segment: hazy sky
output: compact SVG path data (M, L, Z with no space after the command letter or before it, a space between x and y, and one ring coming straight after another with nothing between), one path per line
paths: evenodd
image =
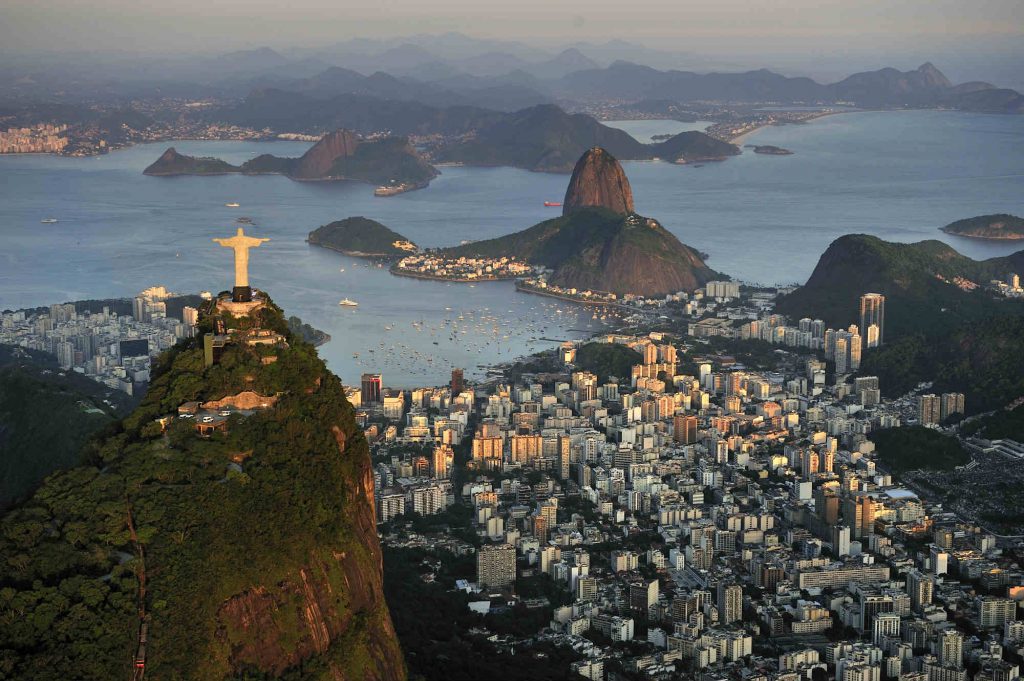
M0 43L4 49L44 49L119 48L136 51L183 49L209 51L267 44L280 48L322 45L355 37L386 37L423 32L459 31L477 36L543 42L620 38L666 48L748 52L761 50L792 51L801 44L859 49L945 45L962 36L1002 38L1024 35L1024 2L1020 0L511 0L376 0L358 3L340 0L1 0Z

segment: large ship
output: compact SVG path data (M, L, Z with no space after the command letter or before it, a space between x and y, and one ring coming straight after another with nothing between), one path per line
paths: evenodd
M345 298L340 301L339 306L354 307L358 306L358 303L352 300Z
M564 204L560 203L562 202L544 201L543 205L546 207L560 207Z
M54 224L59 222L58 219L54 218L47 218L40 220L41 224Z
M232 208L236 208L240 207L240 204L236 202L229 202L224 204L226 208L227 207Z

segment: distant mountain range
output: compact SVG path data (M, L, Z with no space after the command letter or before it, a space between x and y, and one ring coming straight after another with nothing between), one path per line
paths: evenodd
M865 108L944 107L973 111L1009 113L1024 113L1024 97L1014 90L999 88L984 82L953 83L930 62L912 71L902 72L892 68L854 74L836 83L821 84L807 77L788 77L765 69L732 73L697 73L689 71L663 71L631 62L619 61L600 68L577 52L559 55L563 63L581 66L580 70L553 69L537 74L520 69L485 76L424 74L424 80L391 75L377 70L367 77L352 69L333 67L310 77L298 79L259 79L248 82L255 88L269 87L322 100L344 94L417 102L438 107L471 106L506 111L557 101L623 100L632 102L699 103L848 104Z
M179 154L172 146L160 158L144 170L144 174L158 176L185 175L213 175L233 173L250 174L281 174L296 180L351 180L382 185L391 183L417 185L425 184L438 174L435 168L420 157L405 138L393 137L363 140L349 130L338 130L325 136L299 158L286 158L265 154L236 166L216 158L198 158Z
M927 62L914 71L902 72L892 68L854 74L837 83L823 85L804 77L787 77L764 69L742 73L715 73L701 74L684 71L662 71L629 62L617 62L606 68L585 70L566 75L557 82L563 98L589 98L598 97L639 101L653 99L687 102L777 103L782 104L807 103L847 103L862 107L946 107L972 111L1024 113L1024 98L1016 91L997 88L989 83L973 82L954 86L934 65Z

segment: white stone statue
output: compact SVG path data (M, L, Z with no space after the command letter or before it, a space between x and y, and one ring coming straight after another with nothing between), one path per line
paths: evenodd
M249 249L260 246L263 242L269 241L269 238L259 238L249 237L244 234L243 228L239 227L236 236L229 238L217 238L211 239L224 247L232 248L234 252L235 282L235 287L248 287L248 271Z

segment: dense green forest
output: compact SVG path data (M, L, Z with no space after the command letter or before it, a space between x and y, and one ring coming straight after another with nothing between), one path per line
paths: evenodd
M896 474L910 470L921 469L948 471L971 461L969 455L955 438L922 426L884 429L872 432L869 437L876 445L881 462Z
M135 652L141 611L150 617L147 671L155 678L259 678L266 673L313 679L326 677L332 664L349 677L402 678L404 671L382 597L371 506L361 485L369 473L369 454L338 379L327 371L311 346L291 335L288 348L267 349L230 344L217 364L205 368L201 346L193 340L183 342L159 358L149 391L137 409L105 437L91 442L84 452L86 464L51 476L28 502L7 513L0 522L0 669L4 678L37 680L123 678ZM217 399L244 390L280 396L275 408L230 418L227 431L199 438L191 420L174 417L184 401ZM302 617L314 597L331 638L329 648L320 656ZM262 326L289 333L278 308L264 309ZM265 619L256 631L243 626L237 614L239 607ZM166 430L155 419L172 415ZM265 365L261 360L274 352L278 361ZM248 326L244 320L228 320L229 326Z
M597 374L599 382L605 382L612 376L628 383L631 379L631 372L634 365L643 364L643 358L641 354L625 345L614 343L591 342L585 344L578 348L575 365L581 370L590 371Z
M859 374L878 375L883 393L893 396L905 393L922 381L934 381L933 392L955 391L964 393L966 414L970 414L999 409L1024 394L1024 315L1007 314L951 328L939 335L917 334L905 336L865 353Z
M126 394L112 390L80 374L62 371L51 354L0 344L0 509L25 497L51 472L77 465L80 461L80 452L87 439L113 422L118 408L125 410L132 401Z
M998 410L993 413L961 426L961 432L965 435L976 435L989 439L1011 439L1024 443L1024 404L1010 410Z
M473 681L485 679L498 681L529 678L554 680L580 678L572 673L569 665L580 656L570 649L544 644L516 648L515 656L501 651L485 637L471 632L476 627L501 635L526 635L540 629L551 617L550 607L531 610L524 606L484 616L470 610L467 603L474 599L464 592L453 590L454 579L464 578L473 581L475 574L475 557L432 552L422 549L384 548L384 584L386 597L392 609L394 624L409 666L410 678L428 681ZM516 585L534 597L548 594L542 576ZM428 565L441 565L433 581L425 582L421 575L433 572Z
M777 302L776 310L794 319L805 317L822 319L832 328L843 328L859 321L859 297L865 292L877 292L886 296L885 341L889 342L910 335L938 336L959 325L999 315L1024 315L1024 304L994 297L981 289L968 291L956 285L958 277L982 286L994 278L1004 278L1009 271L1024 271L1024 250L1008 256L977 261L962 255L946 244L935 240L909 244L887 242L870 235L852 234L836 239L823 254L806 284Z
M308 235L308 242L345 253L378 256L399 256L408 254L408 251L393 246L396 241L408 241L405 237L390 229L381 223L361 216L354 216L329 223L318 228Z

